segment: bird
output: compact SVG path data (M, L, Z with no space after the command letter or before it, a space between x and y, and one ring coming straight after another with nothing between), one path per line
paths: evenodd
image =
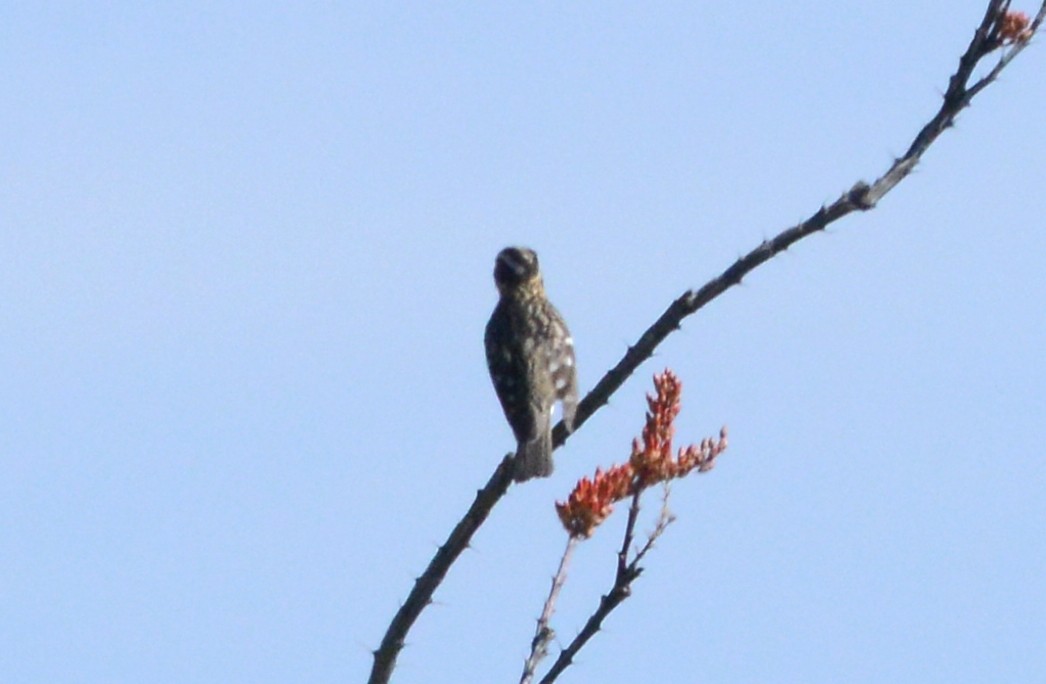
M526 247L507 247L497 254L493 275L499 300L486 326L484 340L488 369L498 398L517 442L513 471L514 481L521 482L537 477L548 477L553 473L551 421L555 403L561 401L563 421L568 432L573 430L578 401L578 387L573 339L562 316L547 298L536 252Z

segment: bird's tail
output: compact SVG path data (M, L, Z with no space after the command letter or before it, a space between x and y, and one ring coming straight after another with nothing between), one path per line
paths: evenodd
M553 471L552 448L552 437L550 429L539 430L537 435L530 440L519 442L515 461L514 480L519 483L537 477L549 477Z

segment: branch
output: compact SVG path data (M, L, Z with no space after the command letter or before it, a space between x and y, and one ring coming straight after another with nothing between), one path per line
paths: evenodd
M575 430L587 421L620 387L635 370L651 356L662 341L681 326L682 321L722 294L759 266L800 240L823 230L832 223L856 211L868 211L913 170L929 147L981 90L996 79L1001 70L1027 45L1046 15L1046 1L1042 5L1032 24L1009 44L1000 32L1009 3L1005 0L992 0L967 50L961 57L957 71L951 78L940 109L915 137L905 155L895 160L886 172L870 185L860 180L833 203L822 207L804 221L764 241L698 290L688 290L678 297L626 352L616 366L607 372L580 403L574 421ZM974 69L981 60L996 49L1008 45L994 68L985 77L968 86ZM554 444L559 447L569 436L561 422L554 430Z
M589 618L582 629L566 648L562 650L554 663L539 684L552 684L573 662L574 657L601 629L603 622L610 613L632 594L632 583L642 574L643 570L639 563L674 519L668 508L668 485L666 482L662 503L662 507L655 529L649 534L646 542L642 548L636 551L635 556L629 561L627 555L633 544L635 527L640 508L639 503L643 489L639 489L633 494L621 548L618 554L618 564L613 585L608 593L602 596L598 607Z
M737 284L750 272L803 238L823 230L830 224L855 211L867 211L911 172L926 151L943 131L952 125L957 115L1026 47L1046 16L1046 0L1029 26L1016 36L1005 34L1002 29L1010 0L991 0L972 41L960 60L958 70L951 78L940 109L913 140L907 152L871 185L860 181L833 203L822 207L807 219L759 245L698 290L688 290L678 297L626 352L624 356L596 385L579 404L574 423L575 431L601 408L635 370L650 357L665 338L680 327L682 321ZM465 515L432 560L391 622L379 648L375 652L369 684L387 684L408 631L431 599L450 567L511 484L511 459L505 458L498 467ZM1001 46L1005 49L998 63L982 78L969 85L974 69L984 57ZM569 435L562 421L555 428L553 436L555 448L564 444ZM612 604L610 610L625 597L610 593L603 601Z
M616 557L615 582L573 641L563 650L541 682L549 684L571 665L575 656L601 628L603 620L632 593L632 583L642 574L641 562L674 519L669 507L670 482L692 474L709 472L728 445L726 427L721 429L719 439L708 438L677 451L673 449L674 422L680 411L682 383L674 373L667 369L654 377L656 393L647 396L648 409L641 439L634 439L628 463L611 466L606 472L598 468L593 478L581 478L565 502L556 502L557 514L571 538L587 538L612 514L615 503L629 498L630 505L621 545ZM657 483L663 484L662 504L656 527L648 534L646 543L628 556L633 546L642 493Z
M405 642L406 634L423 610L429 604L436 589L441 583L450 567L469 543L472 536L488 516L493 507L506 492L512 482L514 454L507 454L483 489L479 490L471 507L455 527L446 541L439 549L422 575L416 579L415 584L407 599L397 612L389 626L380 646L374 653L374 662L369 680L370 684L387 683L395 666L396 659Z
M633 562L638 564L643 558L653 547L658 538L662 535L669 525L675 521L675 517L671 512L668 505L670 493L670 485L666 482L664 485L662 499L662 507L654 530L649 534L646 542L642 548L638 550Z
M608 593L601 597L599 605L586 622L583 628L567 647L562 650L550 669L541 680L539 684L551 684L568 667L572 664L574 657L588 641L600 631L604 619L631 594L631 583L643 572L639 565L626 563L627 550L630 546L638 513L638 502L642 490L637 490L633 495L623 539L622 549L618 555L618 567L613 585Z
M520 684L530 684L538 664L548 653L548 645L556 634L549 626L558 596L566 579L566 571L575 548L581 539L570 535L556 574L553 578L550 592L537 623L535 635L532 641L530 654L525 662Z

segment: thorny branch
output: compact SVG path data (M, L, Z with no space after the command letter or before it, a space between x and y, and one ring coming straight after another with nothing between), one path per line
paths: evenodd
M663 373L654 376L655 393L647 397L648 409L641 438L633 441L631 453L626 463L614 465L606 470L598 469L593 477L580 479L565 502L557 502L556 507L561 522L571 538L586 539L612 514L615 503L629 499L630 504L621 547L617 554L614 583L577 636L561 652L541 683L552 683L572 662L577 653L601 628L603 620L631 594L631 585L643 572L640 563L674 519L668 507L669 483L695 473L705 473L711 470L728 445L726 427L722 428L718 439L706 438L698 444L675 450L673 446L674 424L681 407L682 382L668 369ZM657 524L642 547L633 549L642 493L658 483L664 486L661 509Z
M633 558L628 560L627 552L633 545L635 524L638 517L640 490L634 494L630 507L621 549L618 554L618 567L613 584L609 592L601 598L599 605L573 640L562 650L554 663L539 684L551 684L573 663L573 659L589 640L599 632L606 617L626 599L631 595L631 585L642 573L643 569L639 564L657 540L675 519L668 508L668 486L666 482L660 515L653 531L649 534L643 547L637 550Z
M373 684L388 682L407 633L420 614L431 601L433 594L456 559L467 546L473 534L486 519L496 503L504 495L512 481L513 469L513 454L507 454L497 468L484 488L478 491L476 498L465 515L457 524L444 544L440 547L423 574L417 578L408 598L396 613L379 647L374 653L374 663L369 681Z
M573 553L580 539L574 536L569 536L566 547L560 561L556 574L553 578L551 588L538 621L534 637L531 644L531 651L524 664L524 668L519 684L529 684L533 679L537 666L548 654L548 647L555 635L554 630L549 626L558 596L566 579L566 572Z
M855 211L867 211L913 170L925 152L975 96L994 81L1005 67L1028 45L1046 16L1046 0L1030 23L1019 14L1009 12L1010 0L990 0L982 20L950 81L939 110L914 138L906 153L895 161L886 172L871 184L859 181L833 203L822 207L807 219L759 245L699 289L686 291L672 303L626 352L623 357L580 402L575 420L575 430L585 423L608 400L669 334L678 329L682 321L740 282L748 273L800 240L822 230L835 221ZM510 459L504 459L428 566L391 622L374 657L369 684L387 684L409 630L427 605L452 564L511 484ZM1001 47L1003 51L998 61L985 75L971 83L975 68L986 56ZM562 422L554 429L554 445L559 448L569 435ZM621 598L609 594L604 600L620 602Z
M626 352L624 356L596 385L579 404L574 424L575 430L592 416L642 363L648 359L663 340L680 327L682 321L737 284L754 269L802 239L825 229L828 225L853 212L873 209L877 202L912 171L928 148L982 89L995 80L1003 68L1026 46L1046 15L1046 1L1029 26L1010 38L1001 33L1010 1L992 0L968 48L961 58L957 72L952 76L938 112L916 135L905 155L895 160L888 170L870 185L860 180L832 204L822 207L807 219L757 246L699 289L688 290L678 297ZM1008 46L997 63L987 75L969 85L973 70L980 61L1000 46ZM565 426L558 424L554 433L554 443L558 446L567 439Z

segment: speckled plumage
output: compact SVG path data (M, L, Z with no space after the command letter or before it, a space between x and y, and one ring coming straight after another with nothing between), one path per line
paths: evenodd
M488 365L493 383L507 419L517 440L517 451L514 477L518 481L550 476L553 469L552 457L551 418L555 401L562 401L564 424L572 430L578 399L576 370L572 338L562 317L546 297L536 255L531 249L511 247L501 251L496 259L494 277L501 297L486 327L485 344Z

